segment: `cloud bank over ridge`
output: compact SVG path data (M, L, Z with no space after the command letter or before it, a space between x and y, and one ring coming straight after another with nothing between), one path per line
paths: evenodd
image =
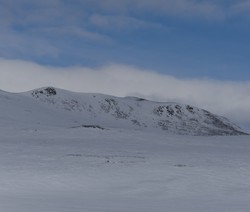
M136 67L116 64L109 65L93 69L85 67L69 67L65 68L45 66L39 65L35 63L16 60L8 60L2 59L0 62L0 89L12 92L21 92L44 86L51 86L79 92L92 92L108 94L118 96L138 96L157 101L172 101L189 104L203 108L217 114L225 116L244 127L245 126L250 128L250 117L245 114L250 114L250 81L241 82L210 80L212 79L182 79L157 73L150 70L143 70Z

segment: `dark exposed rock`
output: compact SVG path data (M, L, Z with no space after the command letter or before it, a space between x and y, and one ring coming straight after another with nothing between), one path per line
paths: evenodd
M98 125L79 125L81 126L76 126L71 128L91 128L104 130L106 129Z
M55 89L56 88L50 87L48 87L44 89L46 92L48 97L49 96L56 95L57 93Z
M189 105L187 105L186 108L190 113L194 113L194 108Z
M53 96L57 94L56 89L52 87L48 87L44 89L34 90L32 93L32 95L37 98L40 96L38 95L43 95L49 97L49 96Z

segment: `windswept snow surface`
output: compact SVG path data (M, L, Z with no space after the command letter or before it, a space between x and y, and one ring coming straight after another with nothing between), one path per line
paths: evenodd
M250 204L250 140L248 135L232 136L203 136L173 135L180 131L173 127L170 131L154 128L155 125L144 127L131 122L131 118L136 117L138 122L150 125L152 120L167 118L167 114L172 114L170 107L161 107L149 116L145 118L142 114L155 108L155 105L163 106L166 104L149 102L142 103L142 99L127 98L121 99L98 94L80 94L59 90L54 94L53 89L41 89L21 94L10 94L0 90L0 212L167 212L249 212ZM197 116L199 124L204 120L213 120L196 131L194 127L190 134L218 132L228 134L232 132L241 133L240 129L225 119L217 116L208 117L198 116L204 112L199 109ZM182 117L179 122L179 110L173 102L174 115L168 118L180 127L187 126L178 124L190 120L187 116L191 116L194 109L181 106ZM123 113L132 105L134 109L125 120ZM97 112L102 104L101 111ZM189 131L187 127L184 134Z
M168 136L158 133L116 129L104 130L96 128L60 128L42 129L25 127L21 128L16 127L8 128L1 127L0 142L0 212L116 212L164 212L168 211L175 212L244 212L249 212L250 204L250 140L248 136L205 137L179 136Z

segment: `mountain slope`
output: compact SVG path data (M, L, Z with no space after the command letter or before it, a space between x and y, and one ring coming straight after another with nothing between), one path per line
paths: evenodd
M117 128L142 130L153 131L163 131L174 134L185 135L237 135L246 134L237 126L225 118L213 114L205 110L188 105L173 103L166 103L154 102L139 98L131 97L120 98L101 94L97 94L77 93L51 87L46 87L19 94L12 94L1 91L0 98L2 103L0 107L1 111L1 118L10 124L12 120L21 125L23 121L32 126L40 126L47 127L51 126L56 127L95 127L100 129Z

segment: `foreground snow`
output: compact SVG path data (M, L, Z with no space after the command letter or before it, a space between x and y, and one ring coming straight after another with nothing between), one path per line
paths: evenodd
M52 128L12 127L8 126L0 128L0 212L141 212L184 212L208 212L236 212L249 211L250 205L250 141L249 136L211 137L172 136L151 132L112 129L108 130L85 128Z

